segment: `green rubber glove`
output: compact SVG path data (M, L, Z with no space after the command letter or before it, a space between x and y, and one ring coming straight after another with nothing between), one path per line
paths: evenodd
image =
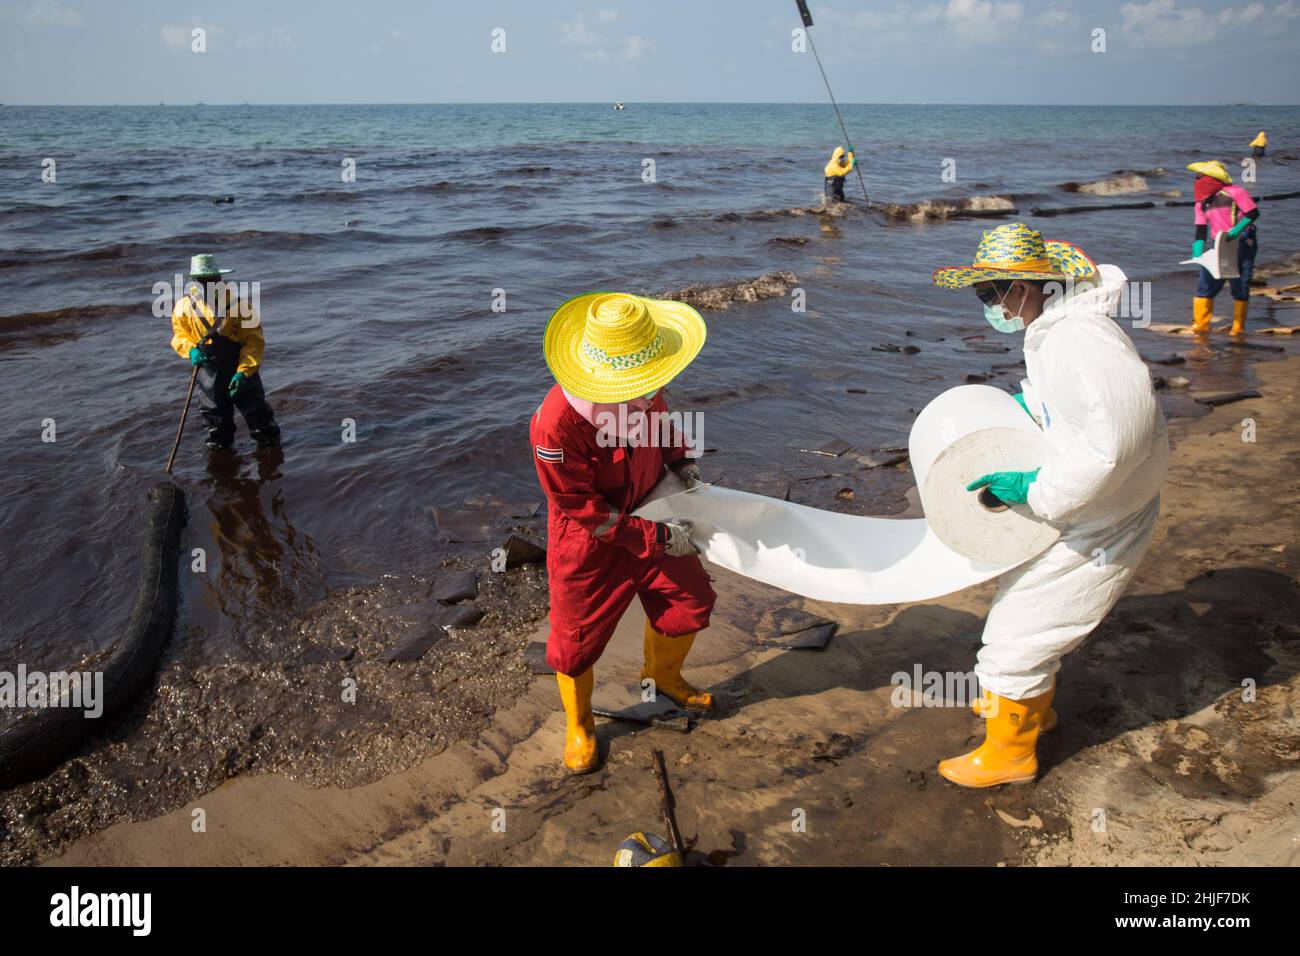
M1028 408L1026 399L1024 397L1023 393L1017 393L1012 397L1019 403L1026 413L1032 418L1032 414Z
M1194 241L1192 249L1192 258L1196 258L1202 255L1205 249L1205 241L1198 239Z
M995 472L982 476L966 486L966 490L975 491L987 486L993 495L1007 504L1022 504L1027 502L1027 495L1029 487L1036 479L1039 469L1027 472Z
M1242 219L1228 231L1228 238L1235 241L1249 226L1253 224L1253 220L1249 219Z
M243 372L236 372L231 378L229 383L228 394L233 398L240 389L245 383L247 379Z
M194 347L189 350L188 356L193 366L201 366L210 360L198 347Z

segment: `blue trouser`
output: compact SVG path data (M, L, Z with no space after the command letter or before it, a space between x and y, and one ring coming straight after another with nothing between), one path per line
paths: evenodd
M825 200L828 203L845 202L844 187L844 176L825 176L824 188Z
M1226 282L1230 283L1232 298L1238 301L1247 301L1249 297L1249 287L1257 251L1257 240L1256 229L1253 225L1242 233L1238 242L1238 265L1239 277L1229 280L1213 278L1207 269L1201 267L1196 296L1200 298L1214 298L1221 290Z

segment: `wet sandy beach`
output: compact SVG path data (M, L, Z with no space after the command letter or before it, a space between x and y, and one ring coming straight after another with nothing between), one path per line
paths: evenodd
M45 859L62 864L217 864L606 865L620 839L636 829L662 830L650 756L653 747L665 751L692 862L720 865L1091 864L1300 864L1295 834L1300 784L1300 470L1300 401L1296 358L1254 366L1262 397L1222 406L1202 417L1171 422L1174 449L1155 541L1132 587L1097 633L1064 663L1057 703L1062 726L1041 744L1042 773L1034 786L968 792L946 784L933 771L937 760L964 750L979 732L979 721L962 707L896 707L890 675L918 663L932 671L970 668L992 584L924 604L882 608L818 606L719 571L714 622L691 656L692 675L719 692L722 710L686 732L608 720L598 723L606 767L588 778L569 779L558 761L564 726L552 677L534 676L517 700L483 721L478 732L409 767L355 787L317 786L273 772L241 775L159 817L110 826ZM763 611L790 605L836 620L840 628L825 652L761 649L752 635ZM640 616L628 613L597 671L597 703L630 701L638 673ZM503 667L515 674L525 644L545 638L545 621L501 639ZM1245 418L1256 422L1257 442L1241 441ZM206 814L207 832L191 832L195 809ZM1257 696L1243 700L1243 682L1253 682Z

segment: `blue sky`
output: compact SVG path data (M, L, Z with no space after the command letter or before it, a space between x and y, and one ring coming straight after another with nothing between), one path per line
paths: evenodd
M408 0L205 0L0 0L0 102L12 104L298 103L607 101L822 102L825 94L811 56L792 53L790 30L800 25L793 0L605 0L589 3L554 0ZM1216 4L1197 0L1126 2L1066 0L943 0L911 2L810 2L817 23L812 32L839 99L846 102L1177 104L1243 102L1295 104L1300 96L1300 0ZM207 52L191 52L191 30L206 30ZM491 52L492 30L505 30L505 53ZM1105 53L1091 50L1096 29L1105 30Z

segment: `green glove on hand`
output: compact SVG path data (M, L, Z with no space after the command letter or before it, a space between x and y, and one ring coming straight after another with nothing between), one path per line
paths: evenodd
M207 356L196 346L190 349L188 355L189 359L194 366L202 366L205 362L209 361L209 357Z
M1017 393L1012 397L1019 403L1026 413L1032 418L1032 414L1028 408L1026 399L1024 397L1023 393Z
M1253 220L1249 219L1242 219L1228 231L1228 239L1235 240L1252 224Z
M966 486L966 490L974 491L987 486L993 495L1007 504L1026 504L1029 486L1037 477L1039 469L1026 472L995 472L982 476Z
M1205 241L1198 239L1194 241L1192 249L1192 258L1196 258L1200 256L1204 253L1205 245Z
M228 391L229 396L233 398L240 389L245 383L247 379L243 372L236 372L230 379Z

